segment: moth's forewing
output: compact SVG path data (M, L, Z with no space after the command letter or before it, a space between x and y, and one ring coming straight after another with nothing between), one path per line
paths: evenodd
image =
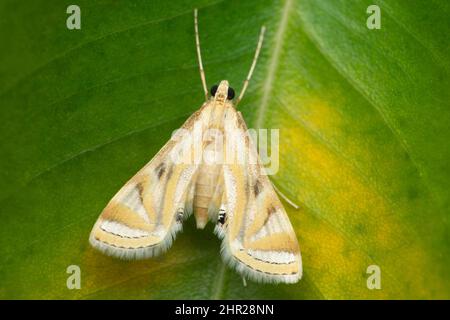
M198 165L193 162L184 162L178 160L188 158L188 154L193 152L192 145L186 142L196 124L206 125L209 111L207 103L202 108L191 116L181 128L185 130L185 134L169 140L153 159L122 187L119 191L111 200L101 214L93 228L90 237L90 241L93 246L107 254L127 259L137 259L155 256L166 250L171 246L176 234L182 227L182 221L192 210L192 198L191 187L195 180Z
M301 278L302 274L301 256L296 236L285 210L277 196L269 179L265 173L255 147L252 142L241 114L231 107L226 117L225 131L236 130L239 134L233 134L233 139L226 140L226 144L242 144L249 154L244 159L244 163L225 163L223 169L225 196L228 202L224 204L227 217L225 222L216 226L216 233L223 238L222 250L225 260L240 273L244 276L256 281L265 282L276 282L295 283ZM225 150L234 149L226 146ZM239 146L235 149L243 149Z

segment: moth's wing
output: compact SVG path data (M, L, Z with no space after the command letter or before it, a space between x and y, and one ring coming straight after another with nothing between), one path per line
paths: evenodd
M182 229L182 222L192 211L193 189L198 165L188 159L192 154L193 150L189 135L197 125L203 125L210 109L206 103L202 108L191 116L177 133L166 144L151 161L126 183L110 201L97 220L90 235L90 243L96 248L109 255L127 259L139 259L157 255L166 250L171 246L177 232Z
M214 231L223 238L222 247L222 254L226 262L244 276L258 282L272 282L295 283L302 277L302 266L299 246L295 233L285 210L276 194L268 177L265 173L255 147L252 142L241 114L233 109L228 112L225 123L225 151L234 150L228 146L233 142L239 155L248 154L245 158L232 161L227 157L223 166L224 192L222 204L222 212L225 212L225 220L222 225L219 220ZM230 140L228 133L234 129L236 134ZM250 152L246 153L238 150L243 147Z

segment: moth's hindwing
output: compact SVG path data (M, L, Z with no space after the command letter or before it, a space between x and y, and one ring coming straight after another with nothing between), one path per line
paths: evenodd
M225 143L242 144L249 152L244 163L227 163L223 164L224 196L222 206L225 213L225 221L216 225L215 232L223 239L222 246L223 259L243 276L259 282L274 282L295 283L302 277L302 267L300 251L295 233L284 208L277 196L269 179L265 173L257 152L247 132L247 127L240 113L231 107L228 112L225 127L225 138L228 130L237 130L240 134L231 141L226 139ZM224 150L230 150L225 146Z
M167 250L171 245L177 232L182 229L182 221L192 212L192 186L195 182L195 177L198 167L194 162L186 163L175 161L173 157L175 152L178 159L191 153L192 149L189 144L185 144L184 138L190 135L182 135L178 142L174 139L169 140L153 159L122 187L119 191L111 200L101 214L94 226L90 236L90 243L96 248L109 255L115 256L126 259L139 259L157 255ZM182 129L192 131L195 124L206 122L205 117L208 113L208 106L206 103L202 108L191 116L182 127Z

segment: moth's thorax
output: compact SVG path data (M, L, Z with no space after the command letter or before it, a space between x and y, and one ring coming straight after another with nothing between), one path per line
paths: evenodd
M215 101L213 100L209 103L211 103L211 113L210 111L207 127L210 128L218 128L222 129L224 126L225 116L227 109L232 108L234 108L232 103L231 102L226 100L224 101Z

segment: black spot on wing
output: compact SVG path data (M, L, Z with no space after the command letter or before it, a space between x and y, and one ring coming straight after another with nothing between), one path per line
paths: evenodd
M267 217L266 215L265 219L263 223L263 225L264 227L267 223L271 215L276 212L277 209L273 206L269 206L267 209Z
M269 216L275 212L276 212L276 208L274 206L270 206L270 208L269 206L267 210L268 216Z
M144 187L143 182L139 182L137 185L137 189L139 194L139 196L141 203L143 203L143 199Z
M161 163L155 168L155 172L157 175L158 179L161 179L162 176L165 172L166 168L164 163L163 162Z
M254 194L256 198L262 191L263 187L260 181L258 180L257 180L253 188Z

